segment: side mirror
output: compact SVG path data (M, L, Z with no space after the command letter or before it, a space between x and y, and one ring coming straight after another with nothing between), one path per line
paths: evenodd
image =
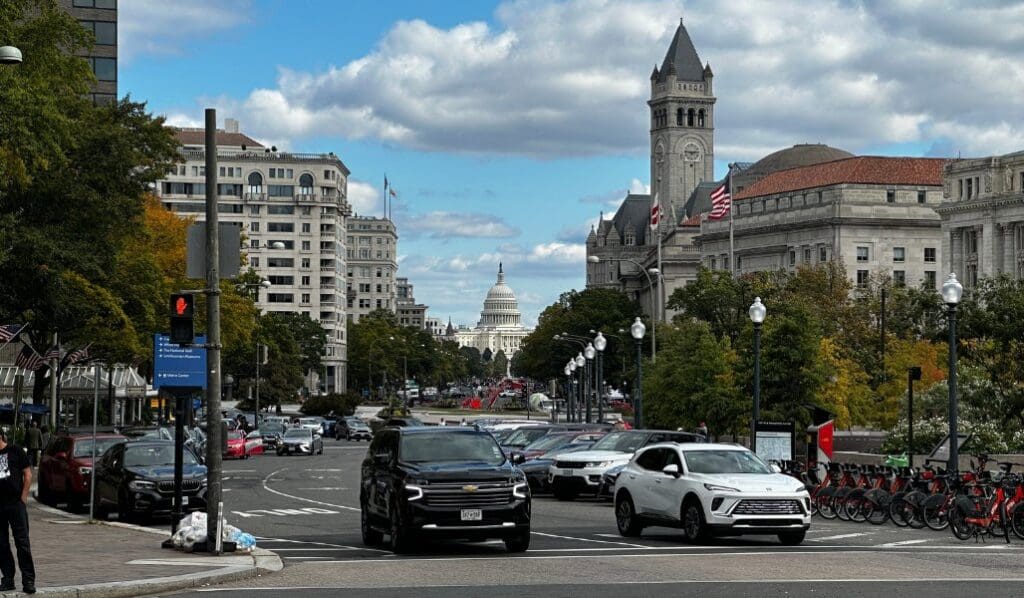
M681 475L680 473L679 466L675 464L669 464L662 469L662 473L677 478Z
M514 465L518 465L524 463L526 459L523 453L516 452L511 455L511 461Z

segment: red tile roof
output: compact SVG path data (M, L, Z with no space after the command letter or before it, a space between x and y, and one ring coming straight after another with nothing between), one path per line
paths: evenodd
M242 133L231 133L218 129L216 136L216 142L218 146L231 146L238 147L244 144L248 148L263 148L262 144ZM205 144L205 129L175 129L175 134L180 144L192 146L201 146Z
M860 156L774 172L734 195L734 200L771 195L846 183L861 184L942 186L942 169L947 160L942 158L919 158Z

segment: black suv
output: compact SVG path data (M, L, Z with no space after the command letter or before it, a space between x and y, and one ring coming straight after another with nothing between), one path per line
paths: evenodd
M416 537L443 537L474 540L501 537L510 552L527 551L530 541L531 496L525 476L508 458L491 435L486 431L461 426L448 428L429 427L383 428L374 437L362 466L360 497L362 539L366 545L381 544L384 534L390 535L390 548L397 553L408 551Z
M102 521L112 509L117 511L119 520L131 520L143 516L170 513L173 507L174 483L174 443L160 440L141 440L116 444L107 450L94 466L96 481L96 516ZM186 512L206 509L207 470L187 447L183 451L183 507Z

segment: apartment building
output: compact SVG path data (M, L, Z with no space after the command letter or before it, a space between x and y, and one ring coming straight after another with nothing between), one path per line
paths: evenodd
M324 371L310 374L306 388L315 389L321 385L329 392L343 392L346 387L346 325L344 232L351 209L347 199L347 184L350 171L335 154L290 153L266 147L239 131L238 121L227 119L224 130L217 130L219 221L241 224L249 265L273 286L268 289L260 289L256 305L265 312L287 312L303 314L317 321L327 330L328 340L323 358ZM183 161L171 175L158 183L156 192L164 206L175 213L201 221L205 220L205 154L203 129L177 129Z
M358 322L359 318L377 309L385 309L397 314L397 230L393 222L386 218L360 216L356 215L347 220L347 234L345 238L347 267L347 317L354 322Z
M59 5L74 17L95 36L95 43L91 51L82 54L88 60L97 80L90 94L93 101L98 104L114 102L118 96L118 19L117 0L59 0Z

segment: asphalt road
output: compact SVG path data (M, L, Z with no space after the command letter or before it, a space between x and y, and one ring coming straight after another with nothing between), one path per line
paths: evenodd
M360 596L475 596L585 596L589 598L660 595L743 596L876 596L884 592L935 597L972 595L1017 596L1024 594L1024 544L959 542L949 533L815 519L803 546L782 547L773 536L721 539L702 546L687 545L676 529L648 528L640 539L624 539L617 534L611 504L589 498L567 504L542 495L534 497L532 546L526 554L509 555L501 542L425 544L412 554L400 556L362 546L359 530L358 492L359 466L368 444L326 440L324 456L261 456L225 463L225 515L228 522L256 535L259 545L282 555L286 569L274 575L186 593L205 596L288 595L304 598L335 595L342 589L358 589Z

